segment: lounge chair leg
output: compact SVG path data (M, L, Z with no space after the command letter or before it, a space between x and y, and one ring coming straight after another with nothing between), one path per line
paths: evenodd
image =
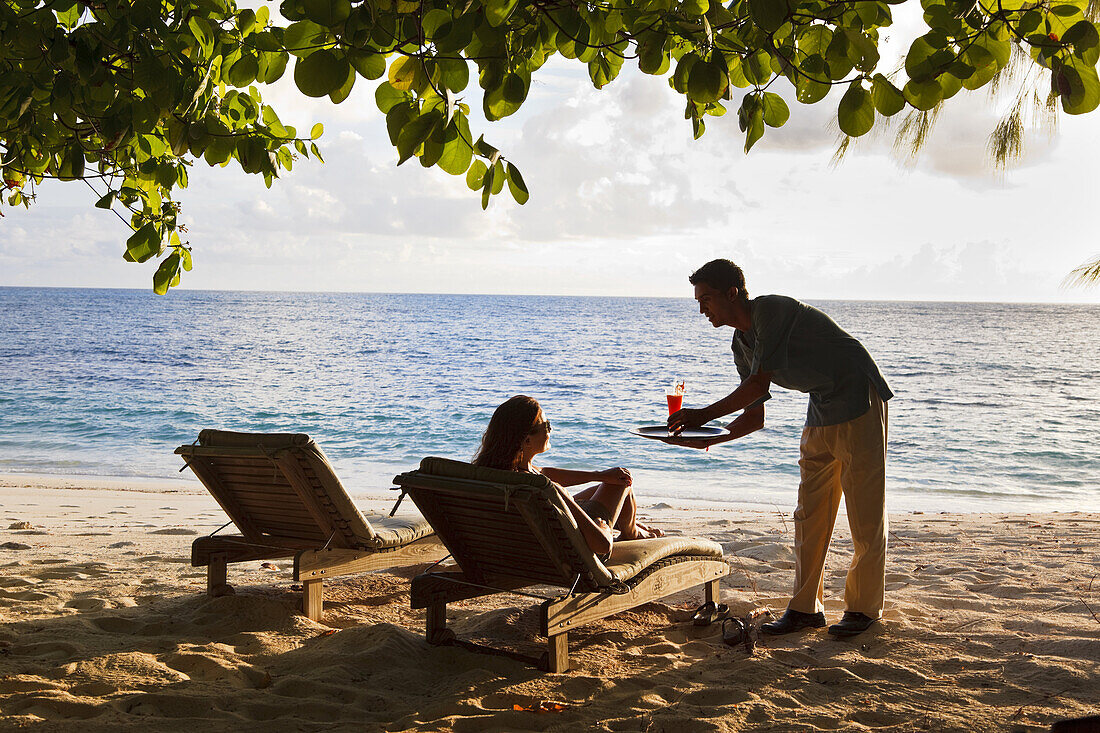
M560 673L568 671L569 667L568 650L568 642L567 633L562 633L548 637L548 667L547 671L553 673Z
M314 621L320 621L322 615L323 605L323 579L312 579L303 581L303 591L304 595L303 604L303 611L308 618Z
M227 553L221 552L217 553L212 553L209 558L207 581L207 592L209 597L216 597L220 595L224 595L223 589L227 584Z
M454 639L454 633L446 627L446 600L433 598L426 610L426 640L433 645L443 644Z
M713 580L705 584L705 602L713 602L716 606L720 601L720 580Z

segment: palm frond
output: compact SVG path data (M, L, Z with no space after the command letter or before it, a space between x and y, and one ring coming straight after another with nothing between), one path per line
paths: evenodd
M942 109L942 101L930 110L910 110L902 120L894 142L893 148L896 155L915 159L926 144Z
M1100 255L1095 260L1088 262L1073 270L1067 277L1063 283L1063 287L1088 287L1097 285L1100 281Z
M998 123L990 135L987 144L987 154L996 168L1004 170L1009 163L1018 161L1022 155L1023 150L1024 132L1023 116L1022 111L1024 98L1020 97L1011 109Z
M839 142L838 146L831 159L830 165L835 168L843 161L853 140L852 136L842 135L842 138Z

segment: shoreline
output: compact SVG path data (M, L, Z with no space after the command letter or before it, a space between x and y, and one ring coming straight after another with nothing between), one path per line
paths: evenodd
M180 479L103 476L80 474L56 474L0 472L0 489L48 490L53 489L96 490L169 495L180 494L209 496L205 488L192 474L182 474ZM926 501L917 501L917 491L900 497L888 486L887 493L888 514L892 515L917 515L926 513L980 515L1004 513L1023 514L1051 514L1100 513L1100 497L1096 507L1054 507L1057 502L1037 499L1019 500L1014 504L997 495L980 501L958 499L943 501L948 492L924 494ZM788 515L794 511L797 498L797 480L788 489L770 490L768 496L752 501L738 499L734 491L729 498L717 499L689 498L646 491L638 498L642 506L717 512L742 511L780 512ZM345 485L350 496L364 502L395 501L396 493L379 481L379 488L365 490ZM635 471L640 486L650 485L650 471ZM945 506L945 509L932 509L930 505ZM847 514L842 501L840 515Z

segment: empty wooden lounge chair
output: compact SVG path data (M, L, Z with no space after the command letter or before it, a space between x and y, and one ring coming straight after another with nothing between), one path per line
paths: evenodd
M579 626L698 585L705 585L705 600L719 602L719 580L730 572L718 543L693 538L671 537L614 543L610 558L603 563L587 546L563 498L563 489L541 475L495 470L440 458L425 458L418 470L398 475L394 482L407 492L456 560L458 568L430 571L412 579L412 608L426 608L426 638L436 644L455 642L455 636L446 626L446 603L536 585L556 586L566 591L541 603L540 633L548 638L548 651L537 663L547 671L560 672L568 670L567 632Z
M215 596L227 592L227 563L294 557L294 580L303 583L303 610L310 619L319 620L323 609L323 578L435 561L447 554L425 520L394 517L372 517L369 522L351 500L321 449L308 435L247 433L203 430L196 445L183 445L176 450L221 506L241 534L200 537L192 544L192 566L208 566L208 594Z

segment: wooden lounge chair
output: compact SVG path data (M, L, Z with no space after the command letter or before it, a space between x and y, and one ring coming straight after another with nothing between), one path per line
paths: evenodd
M548 638L548 652L537 662L545 671L562 672L568 669L567 631L579 626L701 584L705 586L705 599L719 603L719 580L730 572L719 545L711 541L681 537L615 542L609 560L602 562L587 546L563 498L561 488L543 476L484 468L440 458L425 458L418 470L398 475L394 482L407 492L456 560L459 569L430 571L412 579L412 608L427 608L426 633L429 643L459 643L446 625L446 603L536 585L556 586L567 591L541 604L540 633Z
M175 450L203 483L239 530L240 535L213 535L196 539L192 546L192 566L208 566L208 593L213 596L226 593L227 563L294 557L294 580L303 583L303 610L310 619L319 620L323 609L323 578L430 562L447 554L424 520L395 517L372 517L369 523L349 497L320 448L305 434L265 434L202 430L196 445L184 445Z

